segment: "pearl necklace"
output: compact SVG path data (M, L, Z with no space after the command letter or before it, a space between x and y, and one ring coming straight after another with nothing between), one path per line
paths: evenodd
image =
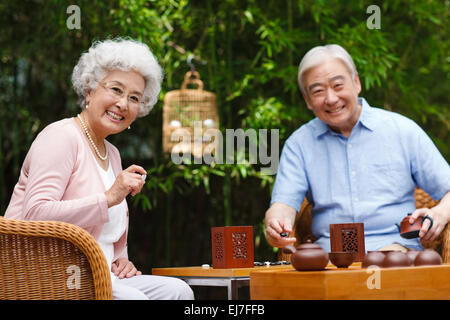
M93 147L97 155L100 159L104 161L107 160L108 156L108 149L107 149L105 144L105 147L106 153L104 157L102 156L101 155L89 132L80 114L77 115L81 123L85 133Z

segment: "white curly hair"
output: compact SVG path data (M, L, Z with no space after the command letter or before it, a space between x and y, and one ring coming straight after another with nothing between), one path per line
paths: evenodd
M107 76L108 72L115 70L129 71L133 70L141 74L145 81L145 87L143 97L144 102L141 107L137 116L142 117L148 114L156 103L161 89L161 84L163 77L162 69L154 56L146 44L135 40L124 38L117 38L101 41L95 41L91 46L88 51L82 54L77 64L73 69L72 78L73 87L78 95L80 107L84 109L86 105L85 95L88 90L95 90L101 80Z

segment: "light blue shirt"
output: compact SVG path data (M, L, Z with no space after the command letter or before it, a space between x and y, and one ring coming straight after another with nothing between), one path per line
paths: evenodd
M305 196L314 203L312 210L312 232L317 241L326 251L330 251L329 225L336 223L364 223L366 251L375 250L392 243L398 243L411 248L422 249L419 238L405 239L401 237L395 224L399 224L404 217L415 210L414 189L416 185L426 191L434 199L441 199L450 189L450 167L426 133L413 121L399 114L381 109L370 107L364 98L359 98L358 103L363 107L358 121L354 127L349 138L334 132L323 122L316 118L297 129L288 139L283 147L271 201L286 204L298 211Z

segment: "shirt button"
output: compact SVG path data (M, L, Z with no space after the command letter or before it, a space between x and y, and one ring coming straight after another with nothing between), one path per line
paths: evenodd
M352 144L348 144L348 147L351 148L352 148Z
M352 172L351 170L351 174L354 176L356 173L357 172L353 170Z
M357 201L359 200L358 197L355 197L354 200Z

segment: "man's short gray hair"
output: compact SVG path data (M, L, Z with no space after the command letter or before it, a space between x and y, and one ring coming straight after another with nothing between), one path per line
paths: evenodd
M323 46L318 46L311 49L305 54L301 61L299 65L298 78L298 84L300 89L304 95L307 95L307 91L303 79L304 73L309 69L317 66L324 62L327 59L332 58L336 58L341 60L347 68L350 73L353 80L355 79L358 74L353 60L349 54L344 48L339 45L335 44L330 44Z
M141 74L145 81L145 87L143 95L143 102L137 116L142 117L148 114L156 103L161 89L161 84L163 76L162 70L156 59L146 44L131 39L117 38L111 40L99 41L94 42L87 52L83 53L73 70L72 77L73 86L80 99L79 98L80 107L84 109L86 105L86 94L88 90L95 90L101 80L107 76L108 72L115 70L129 71L133 70Z

